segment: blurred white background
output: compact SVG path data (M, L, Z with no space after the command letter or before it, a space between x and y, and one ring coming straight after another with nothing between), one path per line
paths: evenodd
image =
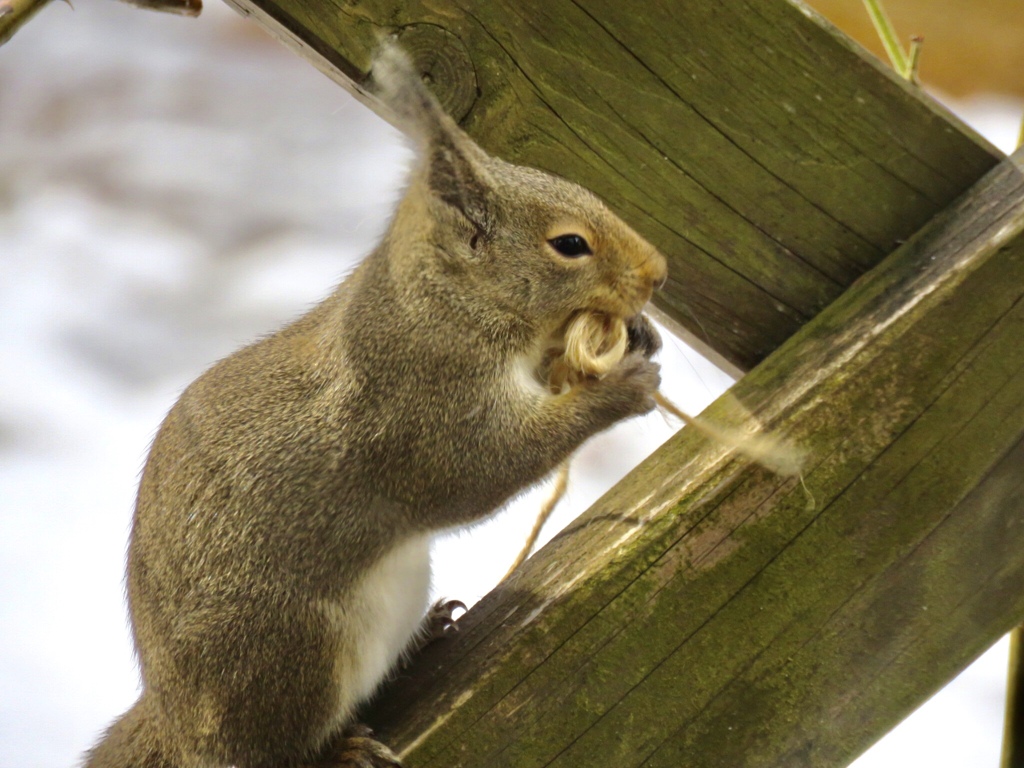
M325 294L374 243L398 194L408 153L395 132L321 74L213 0L198 20L148 13L108 0L76 0L75 9L53 2L0 51L0 768L49 768L75 765L105 725L130 705L138 692L122 598L123 556L138 472L155 429L180 390L214 360L298 314ZM860 768L915 765L997 767L1007 644L1002 642L855 764ZM435 592L472 602L492 588L514 558L548 489L541 487L487 525L437 543ZM591 441L574 465L569 496L545 531L546 540L676 429L655 414ZM697 413L732 381L681 343L668 338L663 358L667 393L685 409ZM1007 151L1013 142L1022 106L1004 98L959 105L961 114Z

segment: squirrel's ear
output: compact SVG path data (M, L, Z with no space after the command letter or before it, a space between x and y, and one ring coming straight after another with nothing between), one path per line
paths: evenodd
M480 229L488 230L488 201L492 187L490 176L486 168L487 156L455 123L444 111L437 100L424 84L413 64L396 43L383 44L374 61L371 70L371 89L392 115L395 124L416 141L421 160L426 166L426 178L431 191L441 200L459 210Z

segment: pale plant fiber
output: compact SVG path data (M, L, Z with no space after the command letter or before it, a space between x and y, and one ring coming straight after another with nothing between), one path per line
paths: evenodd
M570 319L561 335L553 339L545 357L547 364L542 376L553 393L558 394L578 385L587 378L600 378L613 369L625 355L628 342L626 324L623 319L596 312L579 312Z
M560 338L553 339L545 355L540 374L553 394L565 393L589 378L600 378L613 369L626 354L629 341L625 319L597 312L580 312L571 317ZM777 474L788 477L801 477L806 456L803 451L793 444L775 436L763 433L752 434L742 430L714 424L704 419L687 414L659 391L654 397L660 409L693 427L709 438ZM510 575L530 554L542 528L566 492L570 458L558 470L556 486L550 498L544 503L526 543L506 575Z

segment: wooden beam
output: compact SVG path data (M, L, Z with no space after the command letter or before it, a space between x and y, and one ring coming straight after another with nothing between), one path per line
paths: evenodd
M923 95L874 61L805 6L784 0L633 4L603 0L523 0L513 3L472 3L447 0L227 0L257 20L365 101L359 85L382 35L398 34L415 55L449 109L484 147L503 158L555 172L591 187L670 258L670 284L657 300L661 308L699 339L744 370L756 363L988 170L1001 155Z
M0 46L9 41L17 31L45 5L50 1L48 0L0 0Z
M717 422L766 426L807 449L804 480L782 479L734 457L688 429L675 436L466 615L457 638L436 645L382 697L368 717L411 768L656 767L846 765L1024 617L1024 234L1024 152L996 169L807 325L704 414Z

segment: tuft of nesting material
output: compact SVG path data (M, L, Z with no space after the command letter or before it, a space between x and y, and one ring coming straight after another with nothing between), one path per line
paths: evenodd
M555 395L578 385L587 378L601 378L614 368L626 354L628 343L628 335L625 321L621 318L594 311L582 311L572 316L562 330L551 339L542 364L541 377Z
M579 384L587 378L600 378L613 369L627 353L628 335L625 319L597 312L585 311L574 314L567 323L561 336L553 340L546 359L545 380L553 393L560 393ZM660 408L698 430L714 441L739 453L775 473L786 476L797 476L801 474L804 462L804 453L780 438L762 433L752 434L736 429L713 424L703 419L686 414L659 391L654 397Z
M802 474L806 458L805 452L791 443L773 435L763 433L751 434L737 429L716 425L703 419L689 415L680 409L659 391L654 396L659 407L723 446L730 448L776 474L789 477L796 477Z

